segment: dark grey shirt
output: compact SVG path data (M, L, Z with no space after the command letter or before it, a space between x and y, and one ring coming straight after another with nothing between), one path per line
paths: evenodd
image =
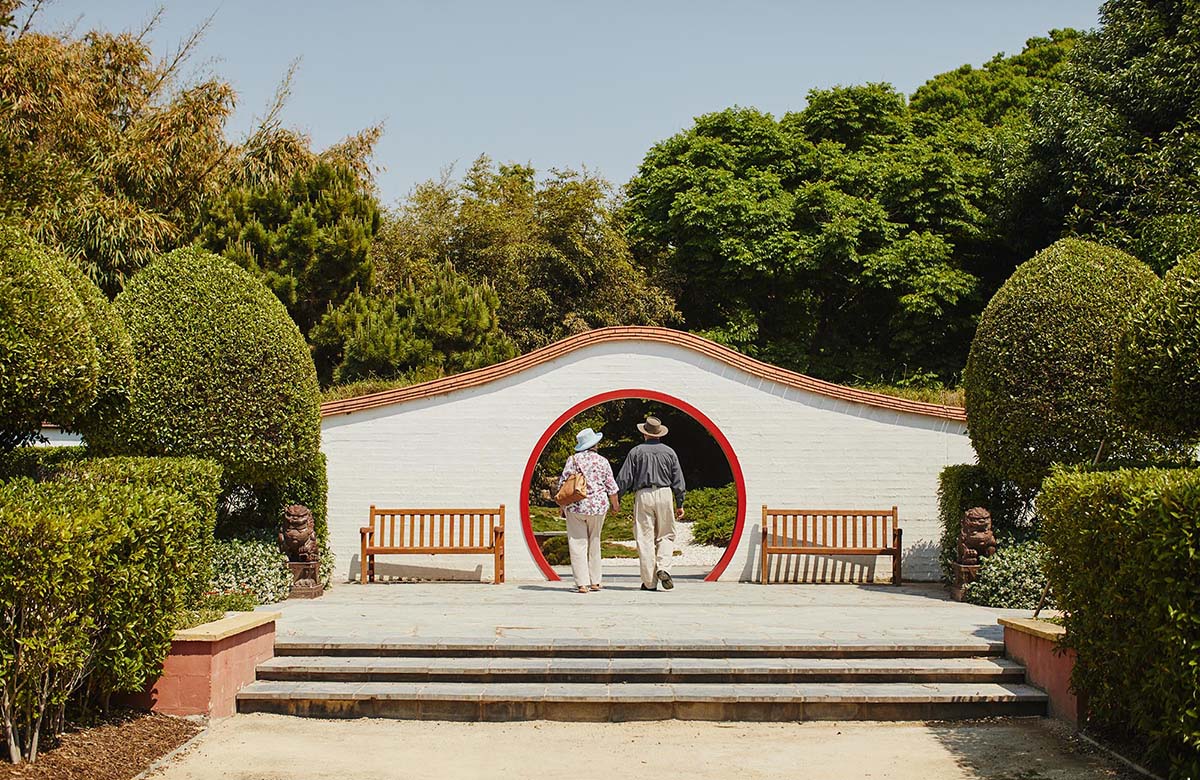
M628 454L616 478L617 484L621 493L629 493L648 488L671 487L678 507L682 505L686 490L684 478L677 455L671 447L659 441L648 441L634 447Z

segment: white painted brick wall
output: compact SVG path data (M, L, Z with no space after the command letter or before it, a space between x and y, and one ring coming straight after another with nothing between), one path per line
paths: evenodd
M745 474L748 508L742 540L722 580L756 579L760 505L833 508L899 508L904 537L906 579L937 579L936 475L947 464L975 461L964 424L841 401L769 382L682 347L644 340L589 346L512 377L453 393L323 420L323 447L329 462L329 523L339 578L357 573L359 534L370 505L415 507L507 505L507 568L510 579L542 579L527 548L520 522L521 477L533 447L550 424L574 404L599 393L627 389L653 390L679 398L705 413L728 438ZM491 559L443 555L434 560L394 556L378 558L381 571L387 562L425 566L466 578L490 577ZM880 559L881 573L890 564Z

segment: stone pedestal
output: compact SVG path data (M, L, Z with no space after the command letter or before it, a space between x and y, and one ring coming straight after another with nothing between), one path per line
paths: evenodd
M319 560L315 561L288 562L288 566L292 574L293 581L288 594L288 599L306 599L320 597L323 593L323 587L320 581Z
M963 590L965 585L971 582L976 578L981 567L978 565L965 565L954 562L951 566L953 578L951 585L951 594L953 599L957 601L963 601Z

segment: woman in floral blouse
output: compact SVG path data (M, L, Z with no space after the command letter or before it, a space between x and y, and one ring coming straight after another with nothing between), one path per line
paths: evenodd
M582 472L586 481L588 495L579 501L564 507L567 531L569 555L577 593L601 590L601 528L610 506L614 514L619 512L618 490L610 463L595 450L604 435L586 427L577 434L575 453L568 459L558 483L559 489L569 476Z

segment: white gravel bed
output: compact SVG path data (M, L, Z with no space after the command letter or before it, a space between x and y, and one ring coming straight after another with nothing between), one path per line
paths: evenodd
M673 565L682 566L695 566L714 567L725 552L726 548L692 543L692 524L688 521L677 521L675 525L677 550L681 553L674 556ZM606 558L604 560L604 566L627 566L634 567L638 566L638 558ZM633 541L618 541L613 543L634 548L637 544Z

